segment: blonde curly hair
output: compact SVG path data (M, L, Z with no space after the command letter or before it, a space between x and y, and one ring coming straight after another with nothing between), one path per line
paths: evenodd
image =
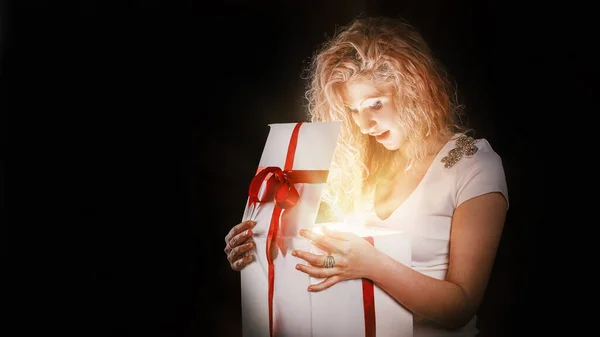
M389 177L398 169L409 170L415 162L421 160L428 154L427 141L447 139L457 132L464 130L460 123L461 107L458 103L455 88L444 69L433 56L430 48L420 33L405 20L399 18L379 17L359 17L340 29L314 53L307 69L306 105L310 121L317 122L342 120L342 128L323 198L331 212L347 215L372 209L376 181ZM402 154L406 160L404 167L398 167L394 158L398 151L389 151L368 135L362 134L345 107L341 94L342 85L349 81L365 79L390 84L393 89L399 124L406 134L407 144Z

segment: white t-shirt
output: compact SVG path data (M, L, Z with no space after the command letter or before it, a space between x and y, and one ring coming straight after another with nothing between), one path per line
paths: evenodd
M508 203L508 194L506 180L501 159L485 138L477 139L473 144L478 148L475 154L463 156L448 168L442 160L452 149L457 148L457 140L464 134L456 134L439 152L419 184L398 208L387 219L380 219L375 214L375 226L405 231L409 235L411 242L411 265L413 269L437 279L445 279L448 266L451 223L453 213L458 206L469 199L491 192L502 192ZM414 323L414 337L431 336L475 336L478 331L475 326L476 317L468 324L458 331L447 331L431 326Z

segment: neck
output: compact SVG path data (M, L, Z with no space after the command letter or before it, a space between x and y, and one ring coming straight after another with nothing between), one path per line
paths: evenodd
M423 145L425 151L423 151L424 155L422 158L415 158L415 159L411 166L413 169L417 168L420 164L427 163L434 157L438 154L441 149L449 140L452 136L446 136L437 138L430 137L426 139ZM409 158L407 154L407 151L409 143L405 142L399 150L395 151L394 163L400 168L405 168L408 163Z

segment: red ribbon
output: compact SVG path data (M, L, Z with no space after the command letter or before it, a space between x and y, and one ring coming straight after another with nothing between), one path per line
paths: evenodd
M375 337L376 335L375 305L374 300L374 289L373 282L368 279L362 279L363 297L364 314L365 328L365 337ZM372 237L363 237L372 245L374 245L374 241Z
M268 263L268 282L269 324L270 336L273 336L273 303L274 275L273 256L272 252L279 228L280 224L280 217L283 209L288 209L294 206L299 199L299 194L294 185L296 183L326 183L328 172L327 170L292 170L297 144L300 126L304 123L300 122L296 124L292 133L287 152L284 168L273 166L263 168L259 167L255 176L250 183L249 192L249 205L256 207L258 203L274 201L275 203L270 222L266 245L266 255ZM259 192L262 185L266 179L266 185L262 198L259 198Z

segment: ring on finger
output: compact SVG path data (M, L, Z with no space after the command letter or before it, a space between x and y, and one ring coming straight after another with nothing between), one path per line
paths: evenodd
M323 267L326 268L334 268L335 266L335 260L333 256L331 255L327 255L323 263Z

